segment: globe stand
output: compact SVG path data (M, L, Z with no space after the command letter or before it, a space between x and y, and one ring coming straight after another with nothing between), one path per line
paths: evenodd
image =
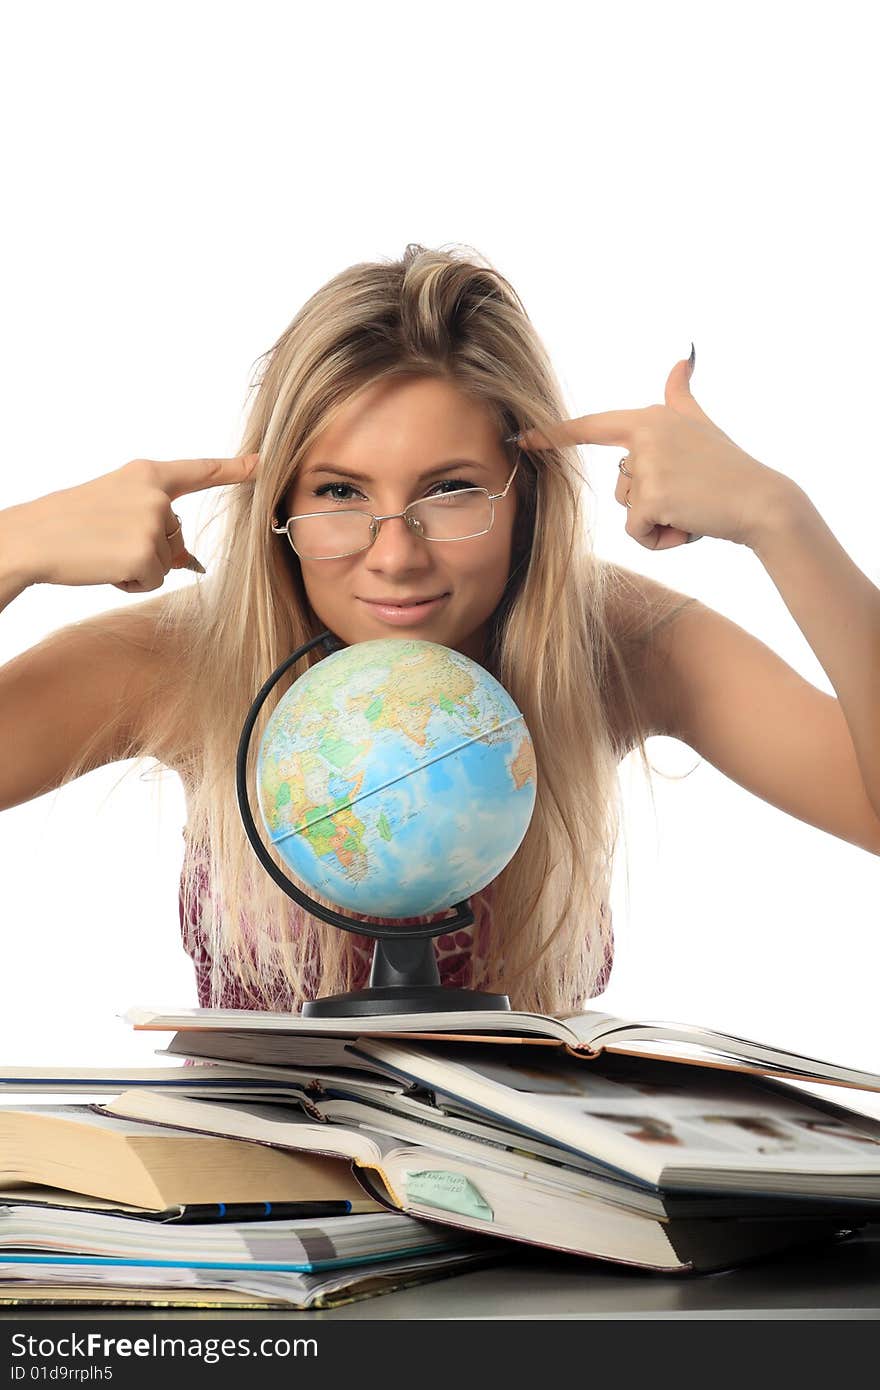
M401 931L399 941L377 940L374 950L369 987L363 990L335 995L304 1003L301 1014L307 1017L370 1016L390 1013L413 1013L500 1009L510 1009L507 995L489 994L471 990L445 988L440 983L435 950L430 940L407 940Z
M463 989L449 989L442 986L431 938L473 925L475 919L467 901L455 905L455 915L425 926L389 928L371 920L360 921L323 906L293 884L270 857L259 835L251 812L246 775L248 750L253 729L264 702L283 673L319 644L329 653L344 646L328 629L298 648L278 666L259 691L244 722L237 751L236 784L239 808L244 828L257 857L277 885L310 914L341 929L376 939L368 989L321 998L303 1003L302 1016L319 1018L475 1011L510 1011L508 996Z

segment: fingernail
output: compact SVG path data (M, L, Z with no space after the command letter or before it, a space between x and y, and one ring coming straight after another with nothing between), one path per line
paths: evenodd
M695 367L695 348L692 341L690 355L688 360L690 375L692 375Z
M194 572L202 574L206 573L205 569L196 557L188 554L182 566Z

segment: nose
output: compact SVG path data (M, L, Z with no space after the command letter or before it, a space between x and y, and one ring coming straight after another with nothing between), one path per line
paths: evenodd
M380 522L378 536L369 550L365 552L365 561L368 568L374 571L393 574L427 570L431 565L430 546L402 516L394 516Z

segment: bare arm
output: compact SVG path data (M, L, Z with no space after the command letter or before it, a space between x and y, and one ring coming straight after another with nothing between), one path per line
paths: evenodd
M666 631L660 645L663 650L663 675L645 689L655 719L666 733L685 742L736 783L790 815L880 856L880 819L870 801L851 732L841 702L807 682L764 643L716 611L698 602Z
M814 698L817 723L813 733L820 735L828 719L845 752L845 779L856 773L852 796L860 802L861 827L871 833L870 811L874 819L873 843L876 854L880 829L880 589L855 565L804 492L793 484L784 490L779 516L769 518L751 548L766 569L833 686L837 699L823 694L824 712Z
M4 609L28 587L31 582L26 567L17 552L16 540L19 508L14 507L0 512L0 612Z
M155 640L156 619L165 595L127 608L112 610L56 631L0 668L0 742L6 753L0 761L0 811L60 787L76 765L78 776L111 762L149 752L141 743L141 722L146 703L166 671L167 654Z

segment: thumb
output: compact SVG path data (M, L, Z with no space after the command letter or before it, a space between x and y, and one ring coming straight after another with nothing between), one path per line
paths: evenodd
M666 405L683 415L709 422L709 418L699 405L691 393L690 382L695 362L695 351L692 344L690 357L677 362L669 373L666 383L664 396Z

